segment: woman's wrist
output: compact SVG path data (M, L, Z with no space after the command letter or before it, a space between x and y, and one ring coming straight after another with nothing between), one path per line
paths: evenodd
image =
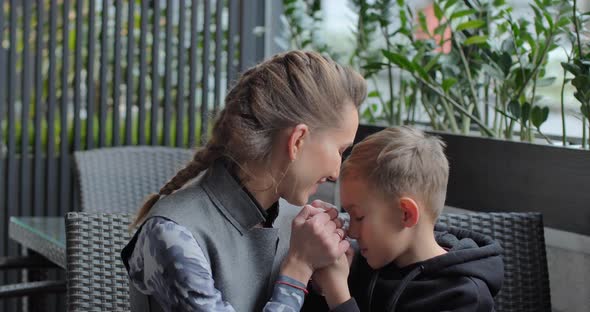
M309 264L304 261L293 255L288 255L283 262L280 274L289 277L298 281L306 285L311 277L313 273L313 268Z

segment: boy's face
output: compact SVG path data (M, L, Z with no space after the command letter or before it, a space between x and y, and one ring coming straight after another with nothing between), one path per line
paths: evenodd
M392 198L388 202L378 190L370 189L364 180L353 177L342 178L340 191L342 207L350 214L350 224L348 236L357 240L362 254L373 269L378 269L395 260L407 250L411 237L410 232L404 226L402 220L402 212L397 201Z

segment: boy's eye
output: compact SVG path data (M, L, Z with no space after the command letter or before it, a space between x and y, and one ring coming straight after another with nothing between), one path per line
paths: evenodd
M359 222L363 220L364 218L364 216L360 217L353 218L355 219L355 221Z

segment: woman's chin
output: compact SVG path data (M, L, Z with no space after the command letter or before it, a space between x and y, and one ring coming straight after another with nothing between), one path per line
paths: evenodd
M308 203L309 197L309 195L307 194L294 194L291 196L283 198L289 203L292 205L299 206L303 206Z

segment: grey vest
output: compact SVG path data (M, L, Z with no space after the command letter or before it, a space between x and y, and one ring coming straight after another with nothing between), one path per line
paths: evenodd
M184 188L169 196L161 198L151 210L148 217L158 216L167 218L185 227L190 230L205 254L210 264L216 288L221 291L223 300L228 302L238 311L261 311L270 298L282 260L288 250L292 219L300 209L281 200L279 215L274 224L274 228L265 228L257 227L265 218L255 204L226 169L221 162L217 162L207 172ZM132 311L162 311L154 299L144 295L131 285L131 303Z

